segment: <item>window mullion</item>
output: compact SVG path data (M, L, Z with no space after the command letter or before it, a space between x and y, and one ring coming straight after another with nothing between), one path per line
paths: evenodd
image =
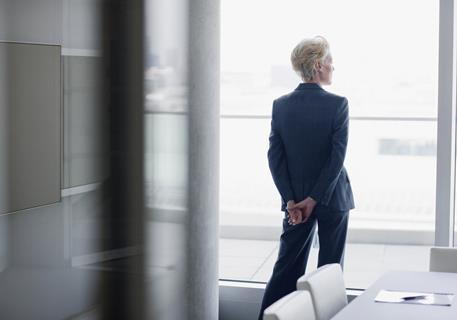
M439 58L438 108L437 145L436 207L435 238L435 245L440 246L453 246L454 213L455 201L454 197L455 177L455 116L456 112L455 101L456 84L455 77L455 55L454 48L455 40L454 5L453 0L440 0Z

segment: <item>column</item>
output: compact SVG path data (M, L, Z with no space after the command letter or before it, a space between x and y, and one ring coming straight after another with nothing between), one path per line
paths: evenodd
M189 4L189 188L188 251L188 281L187 285L188 303L188 319L212 320L218 318L218 302L219 298L218 279L219 206L219 118L220 114L219 103L220 69L220 0L191 0Z

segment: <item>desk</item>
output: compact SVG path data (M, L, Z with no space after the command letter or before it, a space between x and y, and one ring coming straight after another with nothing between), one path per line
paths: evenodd
M355 320L359 319L380 320L423 320L429 320L433 319L440 320L457 320L457 273L418 272L406 271L392 271L385 274L371 286L361 295L355 299L346 307L331 319L334 320ZM411 304L383 303L373 302L380 289L407 291L431 292L442 293L452 293L455 295L451 306L438 306Z

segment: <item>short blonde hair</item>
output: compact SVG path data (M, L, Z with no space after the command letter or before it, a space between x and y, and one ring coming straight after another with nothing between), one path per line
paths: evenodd
M301 41L296 45L291 54L291 61L293 69L297 72L304 81L311 81L315 76L317 71L316 68L316 61L324 63L330 53L329 44L325 38L321 36L317 36L310 39L305 39Z

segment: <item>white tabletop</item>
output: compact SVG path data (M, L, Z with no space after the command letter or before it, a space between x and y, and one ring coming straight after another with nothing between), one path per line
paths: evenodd
M457 273L418 272L408 271L392 271L385 274L371 286L361 295L355 299L335 316L332 320L354 320L361 319L380 320L382 319L395 320L399 319L404 320L427 320L434 319L438 320L457 319ZM451 306L439 306L412 304L382 303L374 302L375 297L381 289L392 290L422 292L445 293L452 293L455 295Z

